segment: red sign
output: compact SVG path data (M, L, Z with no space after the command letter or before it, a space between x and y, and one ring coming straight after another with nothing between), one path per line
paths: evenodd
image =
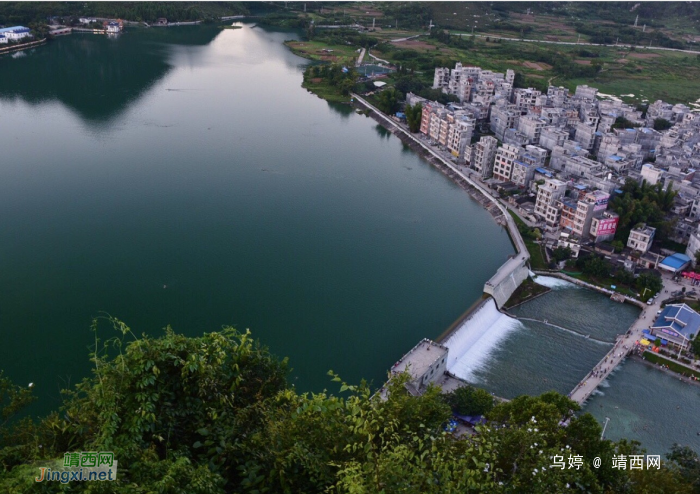
M598 223L598 227L597 229L596 236L615 234L619 218L601 218Z

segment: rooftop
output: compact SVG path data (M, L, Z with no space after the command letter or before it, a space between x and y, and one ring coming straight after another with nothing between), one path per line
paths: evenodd
M700 327L700 315L685 304L675 304L666 306L653 324L652 329L663 329L672 330L682 335L687 339L692 335L697 334Z
M443 357L447 354L447 348L428 339L424 339L411 350L393 367L392 372L401 373L408 368L409 374L414 378L422 376L435 361Z

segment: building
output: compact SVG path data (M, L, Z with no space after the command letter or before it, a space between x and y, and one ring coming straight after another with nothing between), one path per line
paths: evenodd
M504 140L504 135L506 130L516 128L520 117L520 114L513 105L507 105L503 104L491 106L490 123L490 128L496 137L502 141Z
M593 237L594 243L605 242L613 240L619 220L619 216L615 213L611 211L605 211L598 217L594 216L591 220L591 224L589 232L591 237Z
M683 349L687 349L691 340L697 337L700 326L700 315L685 304L673 304L667 306L663 309L650 329L650 333L653 337L660 338L663 346L665 340L675 346Z
M661 269L674 273L674 274L682 271L691 264L691 259L687 255L680 253L676 253L667 257L657 265Z
M7 41L19 41L24 38L31 36L31 32L29 28L22 26L14 26L0 29L0 35L3 35Z
M546 125L546 121L535 116L529 115L519 118L517 129L529 138L531 144L539 145L540 136L542 131Z
M123 29L123 25L121 21L110 21L104 23L104 26L106 33L111 34L115 34L120 33Z
M484 180L492 176L495 156L498 142L497 139L491 136L483 136L474 147L474 152L473 167L481 176Z
M8 40L4 34L0 34L0 44L7 44L8 42Z
M643 164L641 170L641 178L651 185L656 185L662 177L663 171L650 164Z
M646 253L652 245L656 229L652 227L648 227L646 224L642 224L632 229L628 238L627 246L634 250Z
M474 128L474 125L472 121L464 120L457 120L451 124L448 131L447 144L447 148L453 156L457 157L461 160L464 160L465 156L465 150L471 141Z
M518 159L519 153L519 148L515 146L507 144L505 144L496 151L493 170L493 175L497 180L504 181L510 181L514 161Z
M436 382L444 375L448 353L448 348L444 346L427 339L424 339L408 352L400 361L395 364L391 370L391 374L399 374L405 371L410 375L410 380L406 385L407 390L414 396L420 395L430 383Z
M529 187L535 173L537 166L516 159L513 163L511 176L510 180L515 184L526 189Z
M545 184L540 185L538 189L534 213L544 219L547 219L547 210L550 205L554 205L560 198L564 196L566 189L566 183L554 178L545 179ZM552 216L551 221L555 220Z

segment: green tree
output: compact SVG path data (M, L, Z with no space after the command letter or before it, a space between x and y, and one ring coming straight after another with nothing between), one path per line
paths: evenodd
M413 106L407 104L405 108L405 113L409 130L414 133L419 131L422 117L422 104L419 103Z
M377 98L377 107L383 112L390 115L395 113L399 108L399 101L404 98L402 94L394 88L387 88L380 92Z
M486 391L482 389L469 386L462 386L443 396L444 399L454 412L461 415L483 415L491 411L494 406L494 399L492 395Z
M552 255L554 259L558 262L569 259L573 253L569 247L558 247L552 251Z
M663 283L660 277L654 274L650 273L641 273L637 279L636 287L641 294L646 289L652 294L659 292L663 287Z
M673 125L673 123L663 118L656 118L653 123L653 126L654 130L661 131L671 128Z

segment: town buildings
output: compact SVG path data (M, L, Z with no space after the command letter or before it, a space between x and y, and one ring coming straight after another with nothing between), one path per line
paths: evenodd
M459 63L453 68L435 68L433 87L458 98L460 102L444 106L434 102L424 102L420 131L435 144L451 154L458 164L470 168L490 186L534 195L534 203L526 213L538 218L547 229L565 231L569 242L597 244L614 240L620 218L607 208L608 199L619 193L628 179L666 190L672 188L677 194L667 219L675 225L668 237L687 246L686 255L694 261L696 253L700 251L700 174L695 173L700 166L700 117L687 106L656 101L650 104L646 113L619 100L600 98L596 88L582 85L571 94L566 88L550 86L546 94L534 88L514 88L514 71L499 73ZM641 258L653 248L656 231L651 226L639 225L622 242L643 266ZM671 128L660 132L652 128L657 118L664 118L672 124ZM620 116L633 124L630 128L619 128Z

